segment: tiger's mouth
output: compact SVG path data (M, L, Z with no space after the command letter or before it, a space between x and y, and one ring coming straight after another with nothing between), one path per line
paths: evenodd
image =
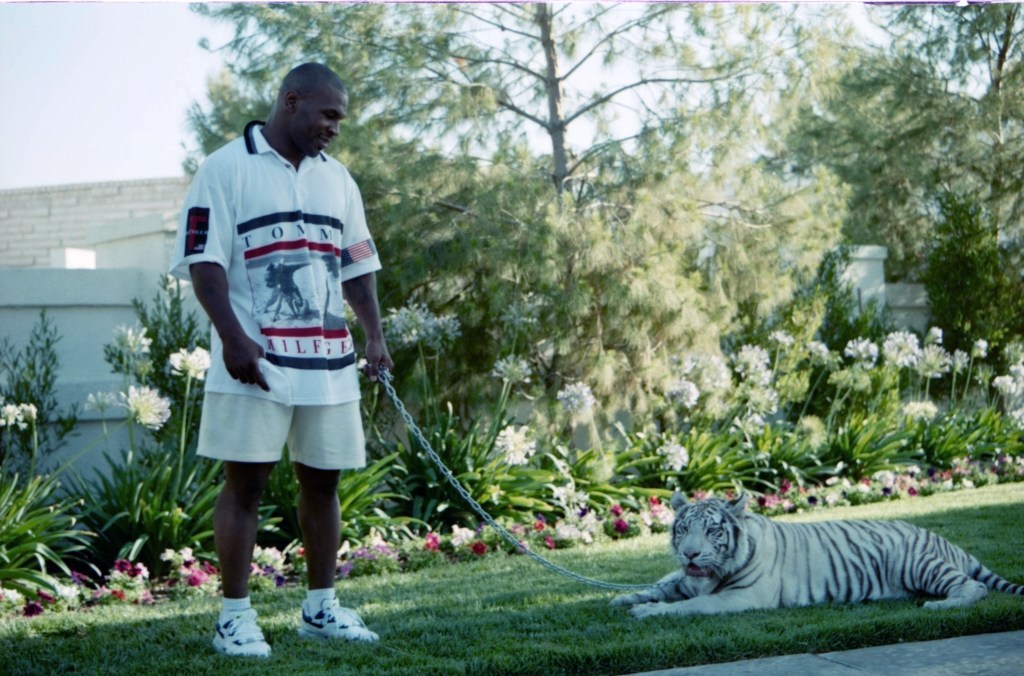
M710 570L700 567L692 563L691 563L685 567L685 575L692 577L708 577L712 574Z

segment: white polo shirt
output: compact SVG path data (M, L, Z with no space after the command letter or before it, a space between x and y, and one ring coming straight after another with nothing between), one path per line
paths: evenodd
M211 367L206 378L206 391L250 395L297 405L329 405L360 399L353 341L346 324L341 282L381 269L379 258L367 228L360 191L343 164L325 155L303 158L298 170L269 145L262 133L263 122L251 122L243 135L210 155L195 174L184 203L170 273L189 280L189 265L202 262L219 264L227 271L230 304L247 334L262 345L266 354L265 372L271 392L231 379L224 364L222 343L215 329L211 336Z

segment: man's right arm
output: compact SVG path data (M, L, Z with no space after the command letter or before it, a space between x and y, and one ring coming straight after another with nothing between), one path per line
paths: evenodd
M265 391L270 390L259 368L259 359L264 356L264 349L247 335L231 307L228 292L228 281L226 271L217 263L194 263L189 268L192 283L197 299L208 315L223 344L223 357L229 376L245 384L256 384Z

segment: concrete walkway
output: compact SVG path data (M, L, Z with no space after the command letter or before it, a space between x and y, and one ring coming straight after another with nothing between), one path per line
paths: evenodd
M883 676L1024 676L1024 631L987 634L926 642L908 643L820 654L791 655L729 663L648 672L634 676L794 676L853 676L867 674Z

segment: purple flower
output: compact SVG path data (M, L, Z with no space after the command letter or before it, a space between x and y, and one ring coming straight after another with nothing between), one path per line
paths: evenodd
M624 519L620 518L615 521L613 525L614 529L617 533L623 534L627 532L630 527L628 523Z
M25 617L32 617L40 615L43 613L43 607L38 601L27 601L22 612Z
M342 579L347 578L353 570L354 566L353 562L346 562L338 568L338 577Z
M817 497L815 496L809 496L808 499L808 504L813 507L813 506L817 506L819 501Z
M72 571L71 576L72 583L79 586L82 586L86 584L88 580L87 576L76 571Z

